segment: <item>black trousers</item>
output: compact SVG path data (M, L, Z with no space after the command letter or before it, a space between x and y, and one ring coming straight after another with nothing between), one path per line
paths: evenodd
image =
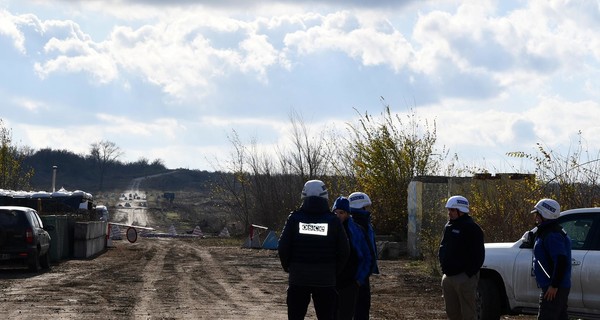
M334 286L328 287L298 286L296 285L289 285L287 292L288 320L299 320L304 319L311 297L312 297L316 315L318 320L332 320L336 319L335 311L337 295L336 290Z
M370 282L368 277L364 284L359 287L356 304L354 319L357 320L368 320L370 311L371 299Z
M570 292L570 288L559 288L555 297L551 302L543 298L546 290L542 290L539 300L539 310L537 320L568 320L569 318L567 313L568 303L568 297Z
M353 320L356 307L356 303L358 292L359 287L357 283L353 282L346 286L337 288L338 298L338 302L336 307L337 311L337 320Z

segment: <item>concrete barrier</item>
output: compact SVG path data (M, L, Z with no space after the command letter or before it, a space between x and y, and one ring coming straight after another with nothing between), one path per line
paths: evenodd
M53 226L52 230L48 231L51 237L50 250L50 260L53 262L57 262L69 258L69 248L70 246L68 228L68 220L66 215L42 215L40 217L45 227Z
M106 249L106 236L107 222L103 221L89 221L87 222L76 222L74 226L74 258L88 258L94 256Z
M383 260L395 260L407 254L407 249L406 242L400 242L383 241L377 242L378 254L378 259Z

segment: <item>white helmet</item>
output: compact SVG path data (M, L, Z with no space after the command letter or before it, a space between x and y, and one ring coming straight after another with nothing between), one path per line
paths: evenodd
M328 199L328 192L325 185L322 181L318 180L310 180L305 183L301 195L301 199L312 196L318 196L323 198Z
M465 213L469 213L469 204L468 200L464 197L459 195L455 196L453 196L449 198L445 206L445 208L449 208L457 209L461 212Z
M360 209L365 207L371 205L372 203L368 195L362 192L352 192L348 197L348 199L350 203L350 208Z
M538 201L531 213L538 213L545 219L557 219L560 215L560 206L558 202L552 199L545 198Z

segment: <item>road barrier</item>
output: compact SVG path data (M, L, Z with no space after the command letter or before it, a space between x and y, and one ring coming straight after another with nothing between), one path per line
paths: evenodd
M88 258L96 255L106 249L106 221L89 221L87 222L76 222L74 230L74 258Z

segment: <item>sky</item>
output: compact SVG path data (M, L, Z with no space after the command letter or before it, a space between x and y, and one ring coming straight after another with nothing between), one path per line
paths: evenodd
M527 170L528 162L506 156L507 152L522 151L534 155L537 142L559 154L568 155L580 144L592 155L598 155L600 127L600 4L597 0L467 1L384 0L380 1L338 0L305 1L189 0L64 0L0 0L0 118L17 145L38 149L47 148L89 154L91 144L102 140L114 142L123 153L119 160L129 162L160 159L170 169L220 170L233 151L230 138L235 131L246 145L254 141L265 153L291 146L291 115L299 114L311 134L330 129L344 131L363 114L380 115L386 106L401 117L414 113L419 118L436 124L437 148L458 156L461 164L481 167L493 172L514 172Z

